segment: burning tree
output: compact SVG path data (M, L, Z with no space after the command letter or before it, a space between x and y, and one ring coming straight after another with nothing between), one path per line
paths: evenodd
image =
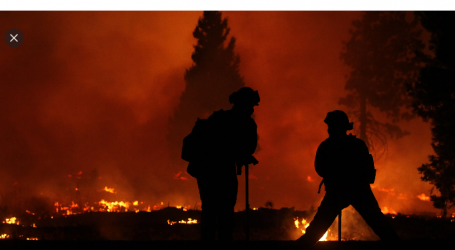
M186 88L180 98L180 102L169 122L169 132L167 136L168 141L171 152L171 159L172 163L177 165L181 151L183 138L190 132L197 118L206 118L216 110L230 108L228 100L228 96L245 85L243 80L239 73L239 56L234 53L235 40L232 36L226 46L225 41L227 40L230 30L227 19L222 17L221 12L215 11L205 11L202 18L199 17L198 24L193 33L193 35L197 40L192 56L193 64L185 73Z
M380 142L377 146L385 146L386 140L385 133L394 138L400 138L408 133L395 124L398 120L413 118L410 109L411 103L406 93L406 83L412 81L417 77L420 63L414 52L417 49L423 48L423 44L419 39L420 31L416 29L417 19L409 23L406 19L406 12L377 12L367 11L360 20L353 21L354 30L350 30L351 39L344 43L345 47L340 56L343 62L353 69L346 83L345 88L348 92L347 96L340 99L338 103L349 107L359 122L360 138L366 142L370 149L376 149L373 141ZM387 118L392 123L379 121L371 114L374 108L385 114Z
M426 121L431 121L432 140L432 144L435 154L429 156L429 163L423 164L418 168L419 172L424 175L420 178L434 185L432 192L435 186L441 195L431 195L430 198L435 208L442 209L444 218L447 214L447 209L455 206L455 93L455 32L453 28L455 24L455 17L452 12L420 12L418 15L424 28L431 32L431 39L429 48L433 55L427 55L420 53L427 58L427 63L425 67L421 69L419 78L415 83L409 86L410 94L413 98L413 107L416 113Z

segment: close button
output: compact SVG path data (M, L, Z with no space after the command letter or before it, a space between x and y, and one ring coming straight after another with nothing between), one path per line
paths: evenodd
M5 42L11 47L17 47L22 44L23 40L23 35L21 31L17 29L9 29L5 35Z

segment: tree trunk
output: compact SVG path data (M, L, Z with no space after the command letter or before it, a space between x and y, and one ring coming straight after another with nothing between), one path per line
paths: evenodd
M366 134L367 116L366 108L367 100L366 95L362 94L360 94L360 139L362 139L366 144L369 148L369 144L368 139Z

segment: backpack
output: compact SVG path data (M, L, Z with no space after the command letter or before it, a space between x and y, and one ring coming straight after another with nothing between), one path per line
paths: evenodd
M198 118L190 134L189 134L184 138L183 143L181 158L189 163L187 171L190 175L196 178L203 172L207 162L219 156L218 147L220 144L225 143L224 139L220 137L220 132L223 131L221 134L225 132L222 124L226 121L228 111L220 110L215 112L207 119L200 119Z
M197 178L197 177L201 171L203 158L205 153L206 153L209 136L209 129L210 131L209 121L206 119L200 119L198 118L190 134L187 135L183 140L183 144L181 158L189 163L187 171L191 176Z
M374 164L373 156L370 154L363 156L364 158L362 166L363 165L362 169L363 169L362 179L363 179L370 184L373 184L375 180L376 174L376 170ZM355 135L349 134L348 137L350 140L354 140L357 139Z
M208 135L209 123L207 119L200 119L198 118L190 134L189 134L184 138L183 143L181 158L187 162L191 162L198 161L201 157L201 152L204 148L204 144L206 143Z

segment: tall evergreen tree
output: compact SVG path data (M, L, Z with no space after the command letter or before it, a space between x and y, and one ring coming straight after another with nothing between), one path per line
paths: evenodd
M421 69L419 78L415 83L410 86L410 94L413 98L413 107L417 114L425 120L431 122L432 144L435 154L429 156L429 163L423 164L417 169L423 175L420 179L431 183L435 188L439 191L439 195L430 195L431 200L435 208L442 209L444 218L447 214L447 210L455 205L455 46L455 31L453 27L455 26L455 15L451 12L419 12L418 15L421 20L422 26L431 33L429 50L434 54L430 55L421 54L426 55L427 61L426 66Z
M386 144L386 135L396 139L408 134L395 124L400 119L410 119L412 115L410 108L411 104L406 93L406 83L416 78L418 74L419 60L415 55L414 51L423 47L423 43L419 39L420 31L416 29L417 21L407 22L405 12L387 12L367 11L361 19L353 22L354 29L350 30L351 38L345 45L344 51L340 55L343 62L353 69L346 83L345 88L348 92L347 96L340 99L339 103L348 107L358 120L360 136L372 150ZM387 121L383 122L376 120L371 111L377 109L386 115Z
M171 152L171 158L172 164L179 166L179 162L184 163L180 158L183 138L191 132L197 118L206 118L215 111L221 109L230 109L231 107L228 100L228 96L245 85L243 79L239 73L239 56L234 53L235 42L235 38L231 36L228 42L227 41L230 30L227 19L222 17L222 13L217 11L205 11L202 18L199 18L198 24L193 33L193 35L197 40L192 56L193 64L185 73L186 88L180 98L180 102L174 113L169 123L168 141Z

